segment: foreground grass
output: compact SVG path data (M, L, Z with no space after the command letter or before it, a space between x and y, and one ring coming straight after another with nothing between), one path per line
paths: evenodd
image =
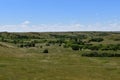
M37 50L42 50L40 49L33 49L35 48L27 49L8 48L4 48L0 47L0 80L120 80L120 58L115 58L117 57L111 58L103 58L97 57L99 58L93 57L95 58L81 57L80 54L82 52L77 51L73 51L70 49L66 49L59 47L60 48L54 47L48 48L50 52L48 54L44 54ZM34 52L31 52L32 51Z

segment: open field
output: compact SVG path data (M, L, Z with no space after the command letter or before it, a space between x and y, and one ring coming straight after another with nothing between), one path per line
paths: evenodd
M113 56L109 57L109 56L96 57L92 56L92 57L81 56L81 54L83 54L87 52L100 52L113 53L120 54L119 46L120 42L120 33L118 32L78 32L58 33L10 33L2 32L4 33L0 33L0 80L120 80L120 57L118 56ZM75 51L73 45L76 45L80 47L77 51L75 46ZM85 47L86 45L90 46L87 44L93 45L89 47L91 48ZM49 53L44 53L45 48L46 50L47 48L48 52ZM109 48L109 46L114 46L116 47ZM95 41L96 38L101 41ZM97 49L93 47L94 46L98 47ZM101 46L102 44L102 48L97 46Z

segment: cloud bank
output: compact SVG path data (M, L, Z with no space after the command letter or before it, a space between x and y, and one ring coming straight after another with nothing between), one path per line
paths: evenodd
M100 23L90 24L82 24L78 23L74 24L47 24L33 25L30 24L30 21L24 21L23 23L16 25L0 25L0 32L5 32L3 31L12 32L54 32L69 31L120 31L120 24L119 22L113 23L105 23L107 24L103 23L105 24Z

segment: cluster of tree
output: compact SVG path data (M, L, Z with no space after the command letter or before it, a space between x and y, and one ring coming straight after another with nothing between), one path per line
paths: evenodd
M83 34L75 35L62 35L54 34L50 34L50 36L61 39L61 38L64 39L62 38L67 39L76 39L74 38L81 39L86 39L87 37L87 36Z
M102 46L101 44L101 50L112 50L117 51L115 50L120 50L120 44L107 44L109 45L104 45Z
M49 44L55 45L56 44L63 45L61 44L65 43L65 39L63 37L62 39L52 40L48 41L47 45L48 44L51 45Z
M97 36L108 36L110 34L107 32L100 32L100 34L99 32Z
M82 45L74 44L70 44L72 45L68 45L74 50L80 50L84 49L95 50L102 50L103 51L108 50L112 50L117 51L115 50L120 50L120 44L109 44L105 45L99 44L100 45L87 44Z
M62 35L54 34L50 34L51 37L60 38L68 38L68 36L66 35Z
M78 50L82 47L81 46L85 45L85 42L84 42L80 39L75 38L68 41L65 41L64 46L64 48L69 48L70 47L74 50Z
M116 39L113 40L115 41L120 41L120 38L116 38Z
M26 39L25 37L22 39L7 39L9 38L0 37L0 41L3 42L11 43L16 44L21 44L22 47L22 45L25 46L29 45L27 46L32 45L34 44L32 43L36 44L37 43L44 43L48 41L45 39L33 39L35 38L31 39ZM27 42L27 43L26 44L26 42Z
M87 53L83 53L82 56L91 57L120 57L120 54L115 52L114 53L104 52L85 52Z
M73 50L79 50L80 48L80 46L76 44L72 44L71 47Z
M105 39L101 38L93 38L88 41L92 42L101 42Z
M26 47L35 47L35 43L33 42L28 42L20 44L17 46L21 48Z
M119 36L116 36L109 38L115 41L120 41L120 34Z
M86 39L87 37L87 35L82 34L77 36L79 37L77 38L82 39Z
M1 32L0 35L0 37L7 39L41 39L39 35L40 34L27 33L11 33L5 32Z
M14 43L15 44L19 43L23 43L24 41L24 40L12 39L7 39L1 38L0 41L3 42Z
M55 40L52 40L48 41L48 44L56 44L56 41Z

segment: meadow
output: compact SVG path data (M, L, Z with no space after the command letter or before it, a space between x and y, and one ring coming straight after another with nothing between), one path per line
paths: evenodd
M36 32L20 33L15 33L1 32L0 35L0 80L120 80L120 32L52 32L40 33Z

